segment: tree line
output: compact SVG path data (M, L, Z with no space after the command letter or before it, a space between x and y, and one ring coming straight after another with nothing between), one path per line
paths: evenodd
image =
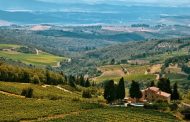
M110 80L105 83L104 88L104 98L108 101L106 102L111 103L115 100L120 100L124 99L125 95L125 91L124 78L121 78L118 84L115 84L113 80Z
M72 75L68 75L70 76L65 76L65 79L68 84L73 87L76 87L76 85L83 86L81 87L86 87L95 86L95 85L94 81L92 84L89 80L89 78L85 78L83 75L74 76Z
M8 64L4 63L0 63L0 81L15 82L28 83L41 84L47 84L54 85L61 84L65 83L64 74L62 74L54 72L44 69L40 69L32 67L31 68L27 67L23 67L15 66Z
M63 84L67 84L73 87L76 87L76 85L81 85L79 86L86 87L95 86L95 82L91 83L87 77L86 79L83 75L73 76L71 75L67 76L62 72L54 72L50 70L46 69L42 69L33 67L23 67L15 65L8 64L3 62L0 62L0 81L11 82L31 83L38 84L45 84L54 85Z
M104 88L104 98L108 101L106 102L111 103L115 101L116 100L121 100L125 98L125 89L124 78L121 78L118 84L115 84L113 80L110 80L105 83ZM178 100L180 99L180 95L178 90L178 86L175 82L171 88L170 81L168 78L161 78L157 83L157 85L155 85L154 81L151 81L149 87L154 87L152 86L158 87L161 91L166 92L170 94L171 94L171 100ZM139 82L133 80L131 83L129 90L129 96L134 99L139 100L141 97L142 99L142 93L141 91Z

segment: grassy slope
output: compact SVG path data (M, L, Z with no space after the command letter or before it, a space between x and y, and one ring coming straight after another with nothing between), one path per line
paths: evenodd
M155 60L159 60L160 62L161 63L162 63L167 59L172 57L184 55L188 55L188 51L184 50L180 50L178 51L174 51L171 53L166 52L166 53L154 55L155 56L149 56L145 58L142 59L150 61Z
M63 114L65 113L69 113L73 111L79 111L86 107L88 103L77 101L72 101L72 99L51 100L45 99L37 100L39 99L24 99L20 98L8 97L4 95L0 95L0 121L17 121L23 119L28 119L41 117L54 114L59 114L59 113Z
M15 94L20 95L22 91L22 89L27 88L29 87L34 89L34 97L37 98L44 98L53 97L68 98L81 97L78 95L80 95L77 91L73 92L72 93L72 94L65 92L59 89L54 86L51 86L43 87L40 85L36 85L28 83L20 83L4 82L0 82L0 90L3 91L4 91ZM63 86L67 88L69 91L69 87L72 90L68 85L68 89L67 86ZM72 97L73 96L75 97Z
M29 84L14 83L0 82L0 90L6 91L18 94L20 93L22 88L28 87L32 87L34 90L34 96L45 96L49 95L60 96L63 98L56 100L51 100L44 97L44 99L37 99L35 98L31 99L19 98L0 94L0 121L15 121L32 119L45 117L49 120L56 121L80 121L82 122L91 121L145 121L143 120L150 121L163 121L172 122L177 121L175 117L168 113L163 113L156 111L152 110L148 110L141 108L112 108L105 106L100 106L93 103L98 101L98 98L94 99L82 99L81 94L75 91L71 94L58 89L53 86L44 88L41 86ZM79 100L74 100L74 98L79 98ZM48 118L48 116L52 116L52 119ZM58 119L53 117L57 115ZM77 114L72 114L74 112Z
M157 77L155 75L151 74L149 74L145 75L145 71L151 66L147 65L142 66L128 65L121 65L125 68L126 68L129 73L130 74L126 74L122 75L118 73L115 73L120 70L122 72L123 72L121 66L119 65L108 65L106 66L105 66L98 68L104 73L100 76L95 78L94 80L97 82L99 82L112 79L116 81L117 81L122 77L126 78L125 79L125 80L130 81L134 80L139 81L149 80L153 80Z
M157 111L151 110L146 110L142 108L103 108L99 109L96 109L92 111L84 112L86 113L81 113L77 115L73 115L67 116L63 119L56 119L51 122L60 122L65 121L65 122L69 121L76 122L82 121L83 122L120 122L145 122L143 121L150 122L173 122L178 121L171 115L166 113L162 113Z
M9 48L19 48L20 46L19 45L9 44L0 44L0 49Z
M56 66L59 61L66 59L65 57L61 57L46 53L44 52L38 54L40 55L33 54L29 54L23 53L12 51L0 51L0 56L3 57L9 58L15 60L20 61L27 64L42 65L49 65ZM14 45L4 44L0 44L0 49L13 48L17 48L20 46L18 45Z

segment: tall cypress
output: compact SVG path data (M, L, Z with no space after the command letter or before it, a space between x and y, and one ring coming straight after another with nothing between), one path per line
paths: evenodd
M162 78L158 81L157 85L160 90L171 94L172 92L170 84L170 80L167 78Z
M91 85L89 80L88 77L85 83L85 87L90 87Z
M176 82L173 86L173 89L171 97L172 100L179 100L180 96L178 90L178 86Z
M84 87L85 85L85 80L83 75L81 75L80 78L80 85Z
M153 80L150 82L150 87L156 86L155 85L155 84Z
M116 95L117 94L117 96L116 96L118 100L119 98L120 100L125 98L125 91L124 78L122 77L119 82L117 88L116 92L117 91Z
M108 101L106 102L111 103L115 100L116 96L115 89L114 81L112 80L110 80L105 84L104 89L104 98Z

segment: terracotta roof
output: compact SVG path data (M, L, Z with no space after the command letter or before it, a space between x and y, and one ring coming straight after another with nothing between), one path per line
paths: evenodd
M151 87L147 88L149 89L156 92L159 91L159 88L155 87Z
M165 97L170 97L171 95L171 94L164 92L160 91L162 92L157 92L157 94Z
M170 94L159 90L159 88L155 87L150 87L145 90L151 89L149 90L156 92L156 94L164 97L170 97L172 95Z

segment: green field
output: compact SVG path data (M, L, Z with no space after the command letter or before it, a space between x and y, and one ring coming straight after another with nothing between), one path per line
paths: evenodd
M127 107L129 108L107 108L95 109L91 111L85 112L75 115L69 115L67 116L63 119L57 119L50 121L53 122L61 122L63 121L68 122L72 121L73 122L177 122L173 116L169 114L163 113L157 111L151 110L146 110L142 108L133 108Z
M20 46L21 45L8 44L0 44L0 49L11 48L19 48Z
M142 82L140 81L154 80L156 79L156 76L152 74L146 74L148 75L142 74L132 74L130 75L125 75L124 78L125 80L129 81L136 80L134 81L139 81ZM94 80L97 82L101 82L106 80L110 80L119 81L119 79L122 77L116 76L118 77L112 76L101 76L99 77L98 77Z
M61 61L66 59L65 57L61 57L50 54L45 52L41 52L37 55L38 54L30 54L22 53L15 51L0 51L0 56L3 57L4 57L18 61L20 61L27 64L40 65L46 65L57 66L57 63ZM0 44L0 49L15 48L21 47L18 45L14 45L4 44Z
M113 79L111 80L120 81L118 80L122 77L124 77L125 80L130 81L134 80L139 81L154 80L156 79L156 75L150 74L145 74L145 73L150 66L148 65L142 65L144 66L138 65L134 65L124 64L126 65L122 65L123 68L126 68L129 73L130 74L125 74L122 70L121 65L110 65L99 67L98 69L102 71L103 74L100 76L93 79L93 80L97 82L101 82L103 81Z
M37 98L50 98L54 97L61 98L73 98L82 96L77 92L78 91L72 92L72 96L70 96L71 94L66 93L68 92L63 92L63 91L59 89L54 86L50 86L44 87L40 85L36 85L27 83L28 84L23 83L19 83L5 82L0 82L0 91L6 91L6 92L15 94L20 95L22 91L22 89L30 87L30 88L34 89L34 97ZM74 90L72 89L71 88L71 87L64 85L64 88L70 90ZM75 97L72 97L73 96Z
M71 92L72 89L72 93L69 93L62 90L58 89L54 86L41 87L41 85L25 84L20 83L0 82L0 91L5 91L10 93L19 94L23 88L30 87L34 88L34 98L30 99L26 98L20 98L15 96L11 96L0 94L0 121L24 121L28 120L41 121L51 121L79 122L77 121L84 122L100 122L104 121L109 122L116 122L120 121L125 122L131 121L132 122L142 121L153 122L153 121L158 122L174 122L178 120L171 114L169 113L164 113L157 111L153 110L149 110L142 108L133 108L129 107L125 108L116 107L112 107L105 105L105 101L100 98L85 99L81 97L81 92L74 90L68 86L62 86ZM59 99L50 99L49 95L50 96L59 97Z
M173 51L172 53L165 52L167 53L159 54L155 55L144 58L142 59L150 61L154 60L158 60L161 64L162 63L167 59L172 57L184 55L188 55L188 51L186 50L181 50L177 51Z

